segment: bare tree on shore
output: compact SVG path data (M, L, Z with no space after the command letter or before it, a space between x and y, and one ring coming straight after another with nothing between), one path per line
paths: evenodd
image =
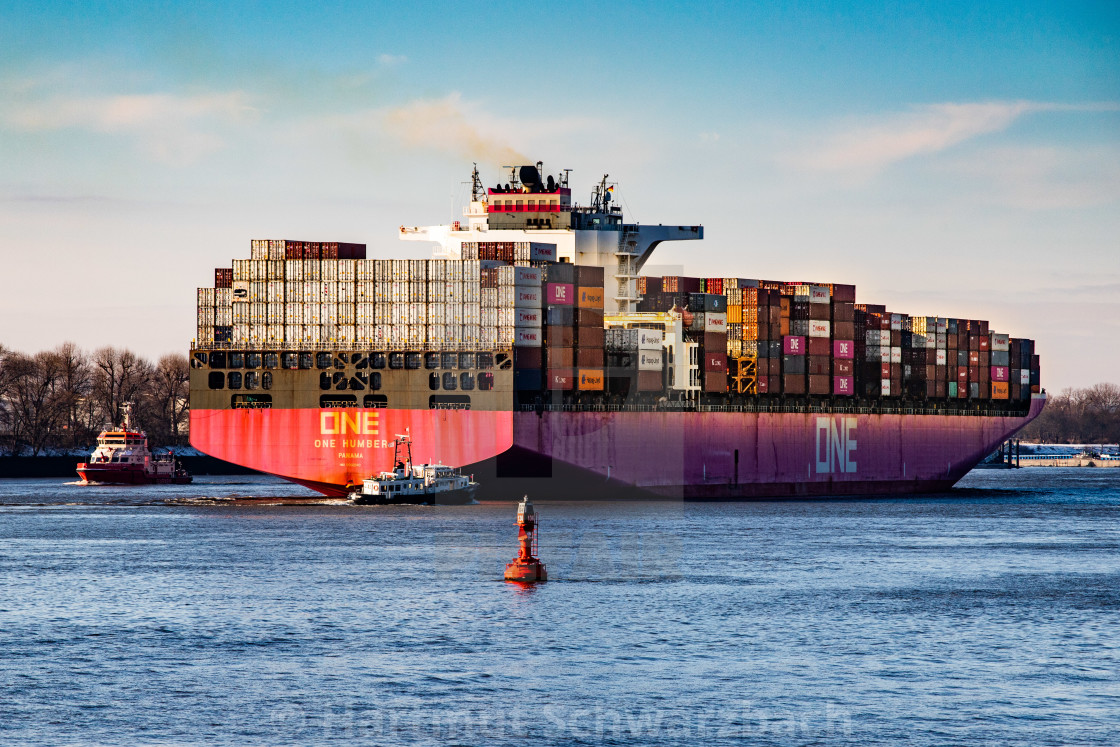
M103 348L90 355L69 341L51 351L28 355L0 345L0 453L37 455L50 448L88 448L96 435L104 426L119 423L122 402L134 402L134 424L149 431L152 445L159 446L188 443L187 428L189 408L189 371L186 356L166 355L155 365L127 349Z
M1120 443L1120 385L1109 383L1102 383L1082 389L1066 389L1056 395L1052 395L1041 415L1025 427L1019 436L1024 439L1052 443Z

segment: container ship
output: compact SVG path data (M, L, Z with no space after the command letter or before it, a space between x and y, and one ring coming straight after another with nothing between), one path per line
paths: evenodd
M540 162L511 168L496 186L484 186L475 167L471 200L462 220L445 225L399 228L399 238L437 246L430 260L370 258L363 244L285 240L252 240L249 255L215 271L213 286L197 289L197 335L190 354L190 442L207 454L296 482L329 496L345 496L366 478L393 469L393 441L405 434L420 460L460 467L479 484L479 498L599 498L662 497L704 500L921 493L948 489L998 445L1038 415L1045 403L1033 341L992 330L984 320L906 314L858 299L853 285L731 277L654 276L642 272L658 243L704 239L700 225L642 225L626 222L606 175L594 185L586 207L573 202L567 171L547 176Z

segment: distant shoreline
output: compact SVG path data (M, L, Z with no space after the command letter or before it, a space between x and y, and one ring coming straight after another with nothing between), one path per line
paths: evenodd
M77 479L76 466L80 461L85 461L85 457L69 456L9 456L0 458L0 478L61 477L73 477ZM191 475L258 475L257 471L212 457L204 456L182 456L177 459Z

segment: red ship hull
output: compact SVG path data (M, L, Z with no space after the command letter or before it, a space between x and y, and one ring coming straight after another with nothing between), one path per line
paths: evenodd
M192 444L210 455L297 482L328 495L342 495L369 475L392 468L392 436L410 431L418 457L474 471L482 497L615 498L653 495L694 500L922 493L948 489L998 445L1039 415L1046 397L1036 395L1026 416L994 415L701 412L527 412L428 410L199 410L191 413Z

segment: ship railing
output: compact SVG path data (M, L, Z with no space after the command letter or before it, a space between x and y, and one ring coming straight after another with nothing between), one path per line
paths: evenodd
M499 343L492 345L465 342L441 343L406 343L399 345L390 345L384 342L279 342L275 341L241 342L216 342L192 340L192 350L224 350L274 352L285 351L340 351L351 352L361 350L380 352L508 352L512 352L512 343Z
M962 409L941 409L910 407L887 407L875 408L863 406L837 406L816 405L808 406L769 404L708 405L700 404L684 407L680 403L662 404L644 404L640 403L624 404L615 403L603 404L542 403L538 404L520 404L515 408L521 412L673 412L731 413L830 414L878 415L895 414L942 416L955 416L1023 417L1025 413L1012 410L984 410L976 408Z

